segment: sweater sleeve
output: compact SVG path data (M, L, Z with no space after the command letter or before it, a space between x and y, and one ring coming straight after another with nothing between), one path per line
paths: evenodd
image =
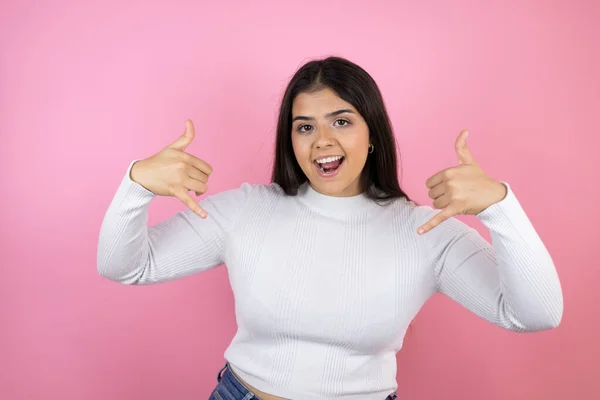
M438 291L446 295L477 315L503 328L518 332L531 332L556 328L562 319L563 307L562 290L553 260L508 184L503 182L507 188L507 197L477 215L478 219L489 229L491 236L491 245L474 229L454 218L445 221L422 237L433 265ZM430 219L438 211L422 205L417 227Z
M227 235L250 195L252 185L244 184L238 188L208 196L198 203L207 211L207 218L202 219L187 208L167 219L152 226L148 226L148 212L151 201L156 195L130 179L130 171L135 161L132 160L106 212L100 228L97 257L97 270L100 275L110 280L125 284L151 284L169 281L207 270L223 264L224 247Z

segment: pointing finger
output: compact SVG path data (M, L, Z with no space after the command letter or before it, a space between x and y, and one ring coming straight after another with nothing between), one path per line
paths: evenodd
M181 190L174 195L179 199L192 211L203 219L207 217L207 214L205 210L201 208L198 204L190 195L185 189Z
M427 222L420 227L417 232L420 235L430 231L448 219L456 215L454 211L449 208L444 209L433 217Z

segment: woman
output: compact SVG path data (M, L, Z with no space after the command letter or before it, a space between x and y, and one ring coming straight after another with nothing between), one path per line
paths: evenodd
M247 184L195 201L188 193L205 194L212 167L204 161L184 151L196 134L190 120L183 135L154 156L131 163L106 214L99 237L98 271L103 277L125 284L152 284L180 278L226 264L234 295L238 331L224 354L227 361L217 376L218 383L210 399L395 399L396 353L401 347L406 328L426 301L439 290L478 316L512 332L538 331L558 327L563 311L562 292L553 261L508 184L496 181L484 173L466 146L466 130L459 135L456 144L458 164L432 176L426 183L434 207L417 206L398 185L395 143L391 126L378 86L364 69L342 58L332 57L306 64L294 75L283 97L278 121L272 184ZM147 227L148 206L156 195L177 197L190 208L155 226ZM458 214L475 214L491 232L493 247L474 230L453 217Z

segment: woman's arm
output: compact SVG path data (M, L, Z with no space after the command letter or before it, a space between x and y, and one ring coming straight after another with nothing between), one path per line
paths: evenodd
M199 203L209 216L205 219L201 218L189 209L177 213L170 218L153 226L147 227L149 206L155 195L131 179L130 174L133 161L129 167L108 208L100 228L97 259L97 268L100 275L113 281L125 284L150 284L169 281L213 268L223 263L223 251L226 237L236 218L245 204L251 190L251 185L245 184L239 188L226 191L207 197Z
M419 238L423 243L433 265L439 291L453 299L474 313L499 326L514 331L539 331L557 327L562 319L563 299L560 282L552 259L511 189L507 184L507 196L476 215L491 233L492 245L482 238L476 230L454 218L449 219ZM419 207L417 226L432 218L437 211L429 207Z

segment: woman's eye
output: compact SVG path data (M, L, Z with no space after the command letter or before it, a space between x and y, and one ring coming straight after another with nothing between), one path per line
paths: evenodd
M299 125L297 129L300 132L305 133L313 129L314 128L310 125ZM335 121L334 125L339 126L345 126L351 124L350 121L343 119L339 119Z

